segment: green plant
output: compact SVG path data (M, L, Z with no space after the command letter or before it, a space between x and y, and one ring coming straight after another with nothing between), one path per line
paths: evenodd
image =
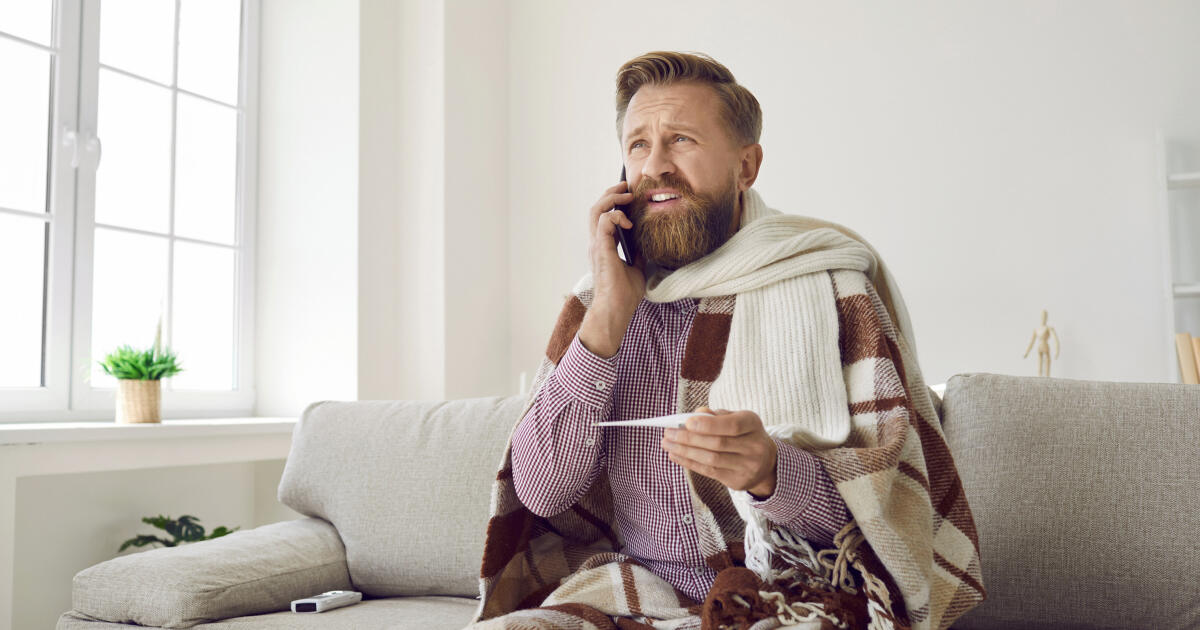
M172 536L171 540L153 535L142 534L126 540L117 552L121 552L131 546L140 547L150 544L160 544L167 547L172 547L184 542L194 542L218 538L237 530L241 527L230 529L224 526L220 526L214 529L211 534L205 537L205 528L199 524L199 519L193 516L184 515L176 519L160 515L156 517L142 517L142 522L163 530Z
M182 367L178 365L176 355L169 350L159 350L155 348L139 351L128 345L123 345L113 352L107 355L104 360L98 362L106 373L118 379L157 380L171 376L182 371Z
M155 340L152 348L144 351L138 351L128 344L122 346L106 356L104 360L98 362L106 373L118 379L147 380L157 380L171 376L182 371L182 367L178 364L176 354L168 349L163 349L161 343L161 316L156 331Z

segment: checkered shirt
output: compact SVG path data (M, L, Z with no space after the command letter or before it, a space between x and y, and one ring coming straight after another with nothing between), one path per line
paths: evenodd
M625 545L621 552L639 559L653 572L699 603L703 601L716 576L701 554L683 468L670 461L660 445L664 429L644 427L593 427L593 422L653 417L676 413L677 384L685 343L700 300L688 298L669 303L640 302L616 356L606 359L589 351L576 335L514 434L511 453L514 485L519 499L533 514L550 517L568 509L585 494L602 470L606 469L613 496L615 516ZM785 441L775 440L778 447L776 490L767 500L750 502L772 521L820 546L832 546L833 537L852 517L819 459Z

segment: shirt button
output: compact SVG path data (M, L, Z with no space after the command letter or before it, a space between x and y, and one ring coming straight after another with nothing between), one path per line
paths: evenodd
M606 386L605 382L601 380L596 380L598 381L595 381L594 385L597 390L603 390L607 387Z
M691 524L693 520L693 517L689 514L685 514L681 519L683 523L687 524Z
M695 567L692 569L695 575L699 576L703 576L705 573L705 569L702 567Z
M589 447L594 445L595 442L593 438L589 437L584 440L584 444Z

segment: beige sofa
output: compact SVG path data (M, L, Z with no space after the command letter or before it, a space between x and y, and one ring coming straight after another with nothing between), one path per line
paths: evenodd
M507 434L523 406L520 396L439 402L375 401L313 403L302 413L279 490L279 499L308 518L238 532L217 540L123 556L81 571L73 581L73 609L59 618L58 630L103 630L141 626L204 629L287 629L462 628L476 611L477 579L491 483ZM964 373L949 380L943 404L944 427L977 522L988 601L955 623L962 630L1001 628L1200 628L1200 566L1195 541L1200 525L1200 386L1114 383ZM320 614L286 613L290 600L333 589L358 589L368 597L360 604Z

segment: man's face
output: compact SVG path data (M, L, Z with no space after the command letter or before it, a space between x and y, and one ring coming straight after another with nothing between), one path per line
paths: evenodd
M727 241L737 230L740 217L738 174L739 154L721 117L718 97L712 88L701 84L684 83L668 86L645 85L635 93L628 106L622 129L622 146L630 188L635 199L629 206L638 248L646 260L668 269L676 269L703 257ZM657 202L652 198L659 193L678 195L676 199Z

